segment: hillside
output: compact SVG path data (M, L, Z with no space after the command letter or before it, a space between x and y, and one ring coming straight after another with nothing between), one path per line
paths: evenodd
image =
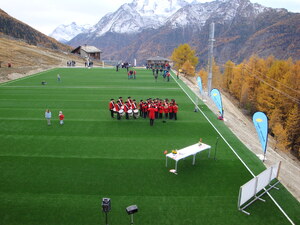
M31 74L44 70L55 67L66 66L66 62L70 60L76 61L77 66L84 66L84 60L72 54L60 51L32 45L20 40L13 40L9 38L2 35L0 38L0 61L1 65L0 72L0 82L2 82L14 79ZM8 63L12 64L12 68L8 68Z
M42 46L48 48L60 50L65 51L71 50L71 47L66 45L62 44L54 39L45 35L29 26L26 24L12 17L4 11L0 9L0 34L8 35L9 36L17 39L21 39L28 43L29 44L38 46Z

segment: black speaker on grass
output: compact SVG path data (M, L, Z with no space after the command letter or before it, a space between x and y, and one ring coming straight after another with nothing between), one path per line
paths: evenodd
M102 208L103 212L108 213L111 209L111 202L110 198L103 198L102 201Z

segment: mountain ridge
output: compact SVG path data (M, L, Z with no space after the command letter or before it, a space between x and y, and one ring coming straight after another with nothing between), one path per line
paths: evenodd
M1 9L0 10L0 33L4 34L17 39L21 39L25 41L29 44L37 46L38 45L48 48L65 51L71 50L70 46L65 45L59 42L53 38L47 36L33 28L23 22L16 19L12 17L7 13Z
M200 65L205 65L207 61L207 55L209 31L209 24L215 22L215 45L214 56L217 63L225 63L229 60L239 63L248 58L253 54L265 57L272 54L281 59L285 59L291 56L295 59L300 59L299 40L300 32L299 13L291 13L284 9L276 9L262 6L256 3L252 3L248 0L220 0L211 2L203 3L193 2L181 8L171 15L162 26L143 28L139 32L125 33L115 32L115 30L109 30L100 36L96 29L89 33L79 34L68 43L73 46L80 45L84 43L97 46L103 50L103 56L107 59L132 61L136 57L141 64L144 64L147 58L158 55L166 57L170 56L172 52L179 44L188 43L195 49L199 58ZM290 22L293 24L293 29L288 28ZM280 30L287 33L280 34ZM113 17L114 13L109 15ZM281 39L283 35L285 40Z

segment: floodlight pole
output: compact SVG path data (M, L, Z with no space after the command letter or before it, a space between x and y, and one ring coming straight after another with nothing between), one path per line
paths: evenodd
M208 81L207 85L208 91L208 96L210 96L210 94L212 87L212 72L213 56L214 40L215 42L214 36L215 24L212 22L210 25L209 43L208 60Z

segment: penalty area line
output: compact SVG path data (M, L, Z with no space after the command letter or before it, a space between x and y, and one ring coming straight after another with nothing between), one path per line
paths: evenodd
M255 177L254 173L251 170L247 165L241 158L233 148L227 141L217 128L214 125L200 108L186 91L179 83L174 77L172 73L171 74L171 75L173 79L184 92L192 102L195 105L205 118L211 125L220 136L227 145L233 152L246 168L253 177ZM277 202L268 191L267 193L268 195L274 203L287 219L292 225L296 225L295 224ZM197 94L196 97L198 98ZM172 72L174 73L173 70ZM264 190L266 190L265 188Z

